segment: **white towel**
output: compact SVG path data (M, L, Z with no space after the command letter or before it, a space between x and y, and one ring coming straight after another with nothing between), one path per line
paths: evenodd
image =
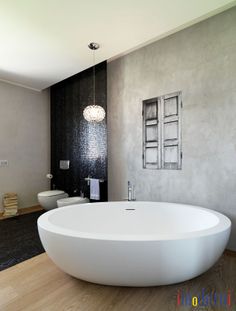
M100 186L99 179L96 179L90 178L90 199L95 200L100 200Z

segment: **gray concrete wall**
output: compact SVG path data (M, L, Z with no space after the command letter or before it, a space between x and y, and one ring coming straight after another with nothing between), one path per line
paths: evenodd
M236 82L236 7L127 55L109 63L108 68L108 162L109 200L119 200L127 198L127 181L135 182L136 188L136 195L138 200L164 201L194 204L220 211L229 216L233 224L233 230L228 248L236 250ZM182 90L183 100L183 118L182 122L183 152L183 170L147 170L142 168L142 100L169 93Z
M45 176L50 170L50 111L49 90L38 92L9 84L0 82L0 160L9 160L9 166L5 167L0 167L0 211L2 208L2 195L6 192L16 192L18 195L20 208L33 206L38 204L37 199L37 193L49 189L49 182Z

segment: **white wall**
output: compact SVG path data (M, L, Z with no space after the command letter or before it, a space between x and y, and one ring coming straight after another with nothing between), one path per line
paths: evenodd
M0 209L2 209L2 194L6 192L16 192L19 197L19 204L21 208L37 205L37 193L41 191L49 189L49 183L45 176L49 172L50 166L50 121L49 98L49 90L38 92L1 82L0 83L0 159L9 161L9 167L0 167Z
M165 201L194 204L220 211L229 216L233 223L233 227L229 247L236 250L236 102L236 7L209 19L136 51L114 61L108 63L108 160L109 200L118 200L127 198L127 179L136 184L137 200ZM148 170L142 168L142 100L170 93L182 90L183 102L183 166L182 170Z

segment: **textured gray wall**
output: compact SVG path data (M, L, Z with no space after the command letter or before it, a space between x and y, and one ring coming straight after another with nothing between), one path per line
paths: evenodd
M109 200L119 200L127 198L127 180L134 182L136 186L136 196L138 200L164 201L194 204L220 211L229 216L233 223L233 229L228 247L236 250L236 82L236 7L209 19L113 61L108 64L108 160ZM142 168L142 100L181 90L183 94L183 118L182 123L183 135L183 170L146 170Z
M19 206L21 208L33 206L38 204L37 199L37 193L41 191L48 190L50 186L46 176L50 169L50 103L48 90L38 92L6 83L0 82L0 159L9 161L9 167L0 167L0 211L2 208L2 195L6 192L18 192Z

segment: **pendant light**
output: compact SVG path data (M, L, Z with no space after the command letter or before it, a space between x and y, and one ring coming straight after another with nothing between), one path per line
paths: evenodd
M83 114L84 118L89 122L101 122L105 117L105 112L104 108L99 105L96 104L96 99L95 94L96 90L95 85L95 51L99 48L99 44L93 42L88 45L88 46L93 52L93 104L91 105L89 105L84 109Z

